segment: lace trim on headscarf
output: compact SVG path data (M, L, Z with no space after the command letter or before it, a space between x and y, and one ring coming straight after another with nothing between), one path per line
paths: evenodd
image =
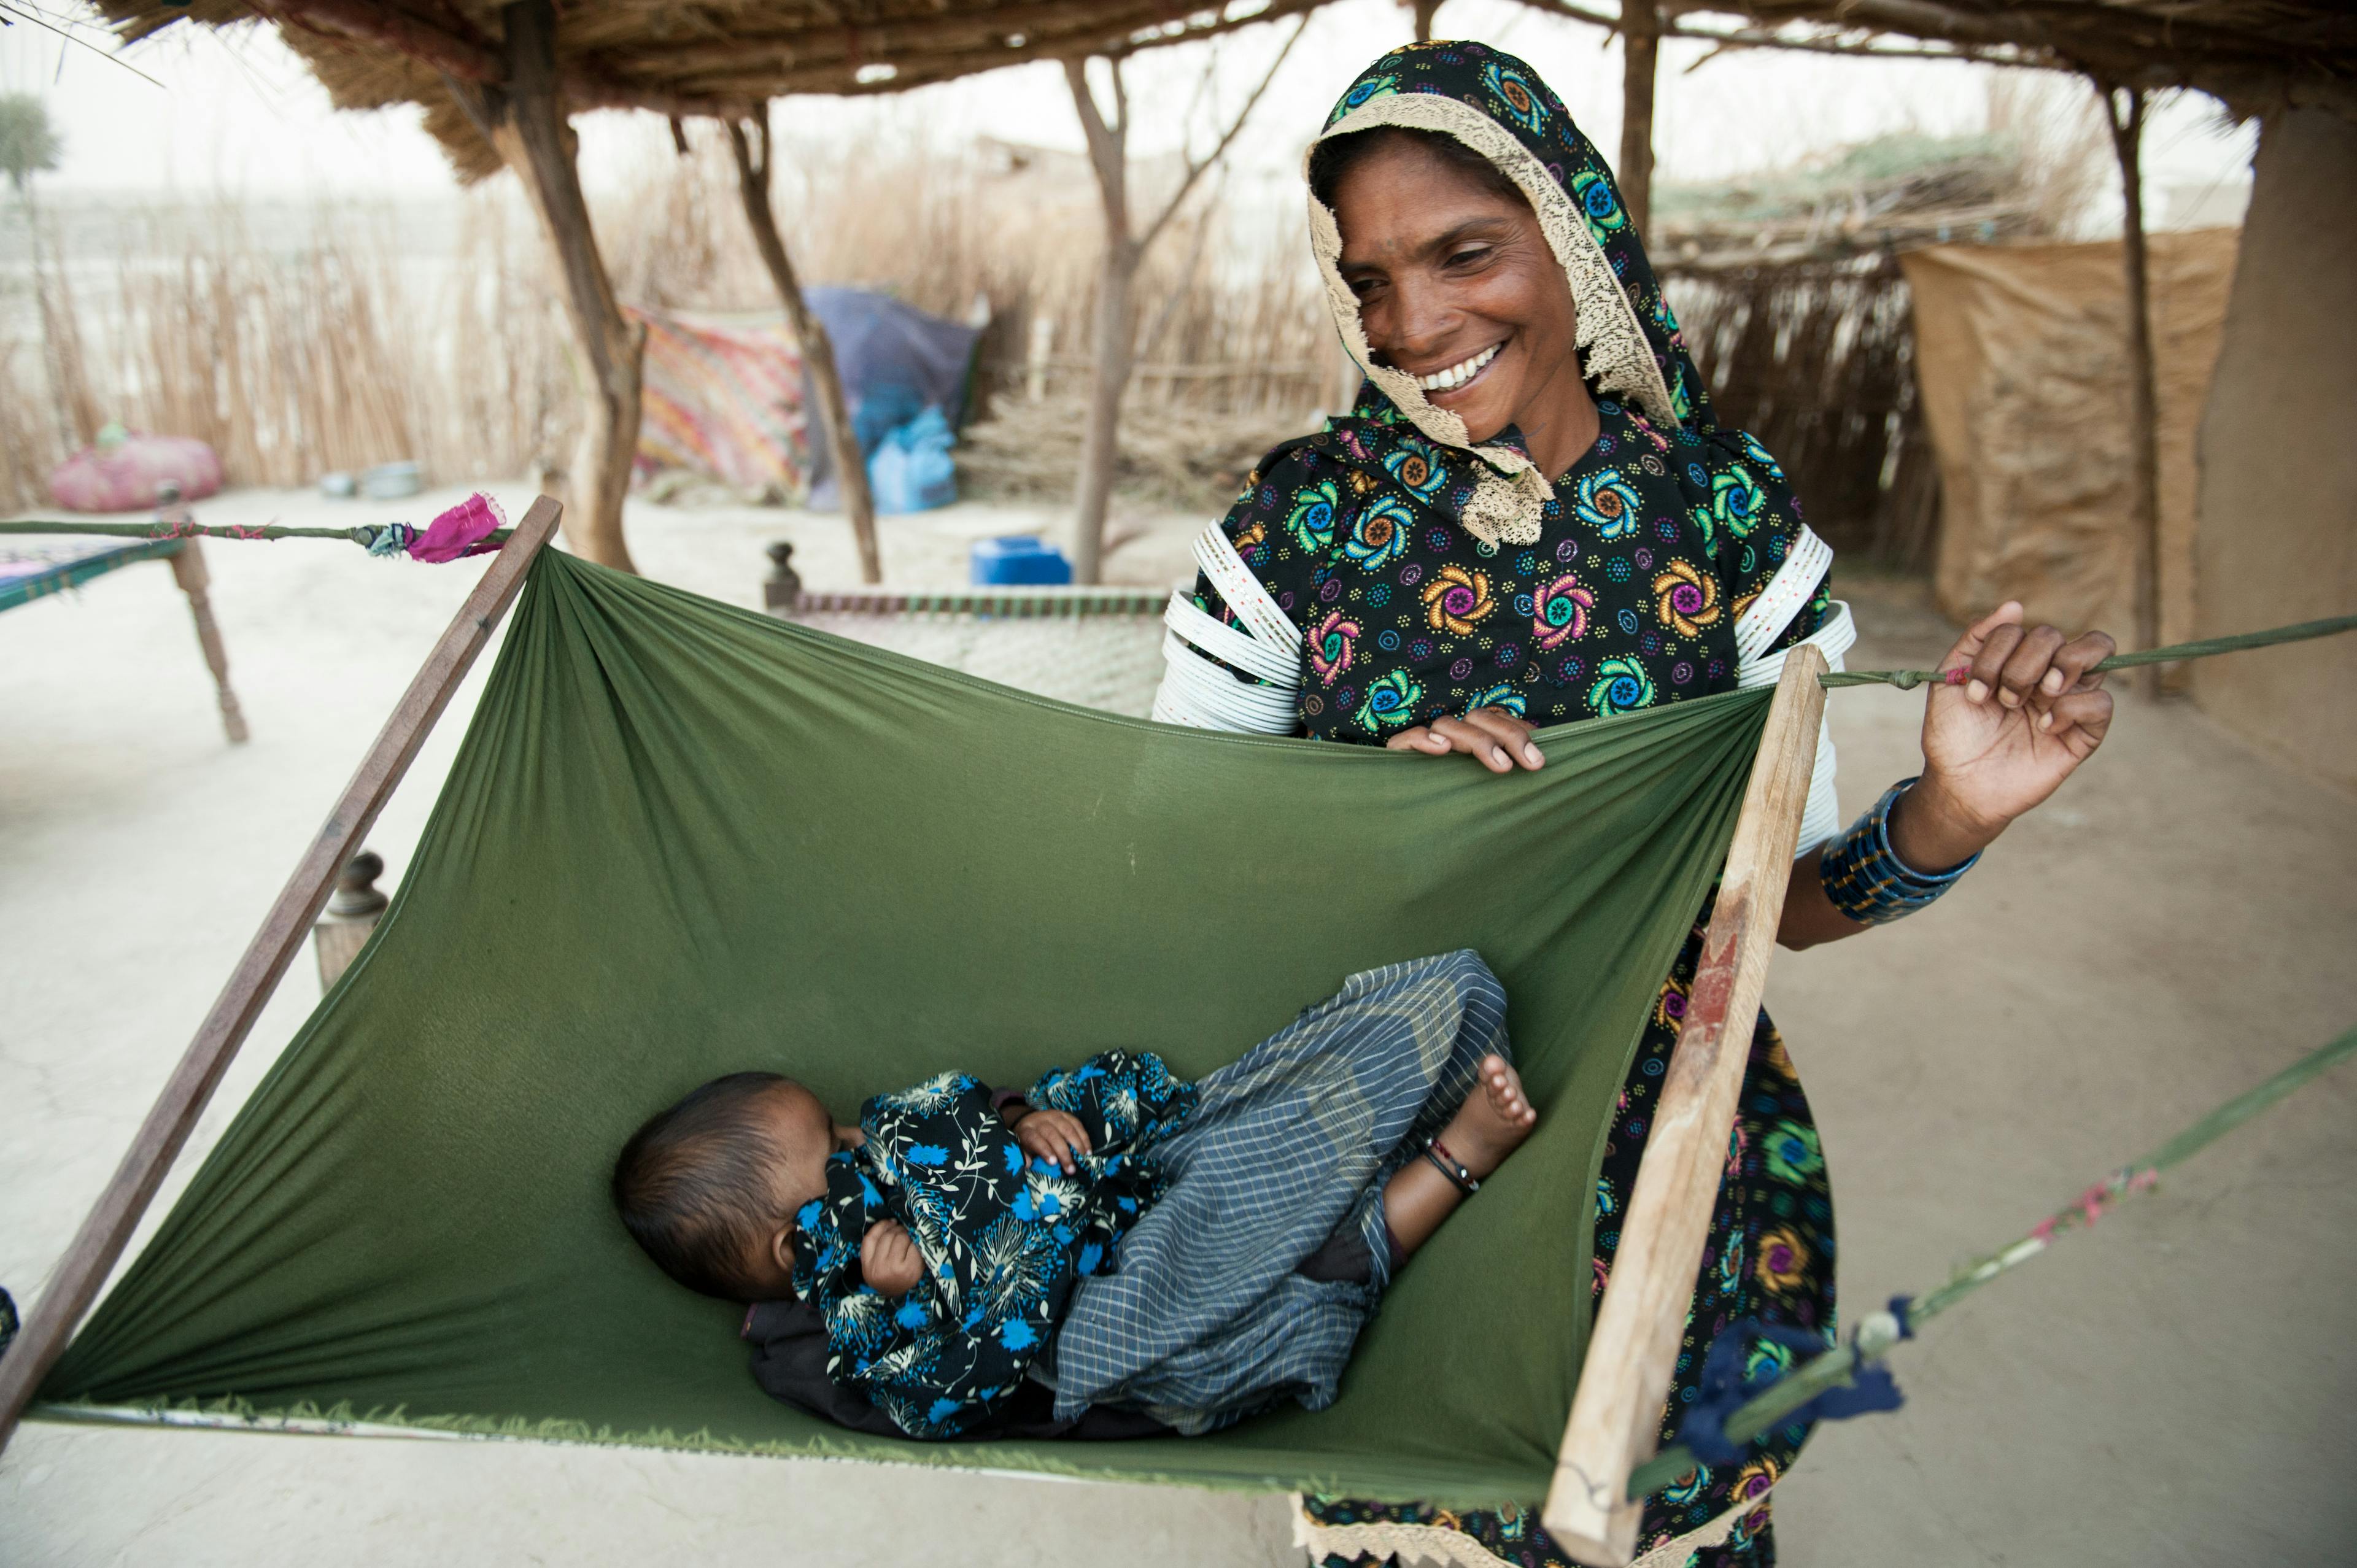
M1390 93L1372 99L1329 128L1318 140L1391 126L1448 134L1480 154L1522 188L1570 285L1577 314L1576 344L1599 392L1624 397L1665 425L1678 423L1665 381L1635 313L1601 248L1569 196L1532 151L1473 105L1435 93ZM1339 272L1341 239L1335 216L1312 192L1308 200L1312 243L1336 325L1355 361L1409 422L1429 439L1480 457L1485 467L1459 520L1469 533L1492 545L1534 543L1539 536L1541 509L1554 493L1527 456L1501 444L1474 445L1459 415L1431 404L1411 376L1375 362L1360 317L1359 302Z

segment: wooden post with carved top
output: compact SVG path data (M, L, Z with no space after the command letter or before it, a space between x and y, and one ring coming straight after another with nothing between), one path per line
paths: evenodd
M368 941L391 900L374 884L385 868L382 856L364 849L346 863L322 916L314 926L313 940L322 993L331 989Z
M1684 1322L1727 1158L1727 1149L1809 789L1824 699L1823 654L1803 646L1787 654L1739 815L1678 1041L1668 1069L1586 1359L1542 1520L1550 1536L1575 1560L1596 1568L1624 1568L1634 1557L1640 1505L1625 1496L1633 1468L1655 1454Z

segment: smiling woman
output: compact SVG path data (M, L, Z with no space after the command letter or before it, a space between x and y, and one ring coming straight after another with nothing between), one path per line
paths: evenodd
M1383 363L1408 375L1432 405L1458 415L1475 445L1494 440L1524 410L1536 414L1519 433L1544 473L1563 472L1598 434L1595 404L1582 382L1576 353L1577 316L1565 270L1551 250L1528 199L1498 167L1460 140L1434 132L1394 127L1318 143L1310 161L1312 193L1334 212L1344 242L1337 270L1359 302L1361 322Z
M1348 88L1308 157L1310 232L1337 329L1366 379L1351 413L1267 455L1226 517L1197 541L1202 577L1172 603L1159 719L1295 735L1480 763L1501 783L1545 765L1533 728L1594 720L1775 681L1791 647L1814 645L1836 669L1854 635L1846 607L1830 598L1831 550L1807 527L1782 467L1757 439L1719 424L1610 175L1559 101L1523 62L1474 43L1433 43L1386 54ZM1830 742L1821 741L1778 940L1795 948L1849 937L1933 902L2012 818L2040 803L2103 739L2112 703L2091 667L2112 650L2108 637L2027 628L2008 604L1964 633L1943 666L1970 677L1929 695L1922 769L1842 832ZM1834 1323L1831 1190L1807 1101L1776 1029L1760 1015L1663 1432L1670 1440L1717 1337L1772 1346L1764 1329L1829 1336ZM1645 1500L1641 1548L1705 1568L1763 1568L1774 1560L1764 1495L1796 1455L1806 1427L1783 1426L1729 1465L1700 1466ZM1471 1564L1561 1564L1534 1507L1491 1514L1309 1498L1307 1533L1332 1567L1399 1552ZM1593 1195L1595 1289L1601 1294L1695 977L1706 903L1633 1049ZM1300 855L1385 854L1340 824Z

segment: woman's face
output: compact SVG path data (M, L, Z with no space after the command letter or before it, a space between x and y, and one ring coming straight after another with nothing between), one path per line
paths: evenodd
M1343 242L1339 272L1359 298L1362 324L1376 361L1415 377L1430 403L1458 414L1477 445L1513 424L1532 441L1534 457L1547 433L1589 405L1576 359L1576 317L1567 280L1527 204L1494 191L1413 137L1378 134L1379 145L1351 165L1333 188L1333 207Z

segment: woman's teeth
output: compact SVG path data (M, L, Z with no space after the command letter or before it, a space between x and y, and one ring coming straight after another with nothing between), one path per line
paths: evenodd
M1472 379L1494 359L1502 345L1494 344L1478 354L1458 364L1430 375L1416 378L1416 385L1425 392L1445 391L1459 386Z

